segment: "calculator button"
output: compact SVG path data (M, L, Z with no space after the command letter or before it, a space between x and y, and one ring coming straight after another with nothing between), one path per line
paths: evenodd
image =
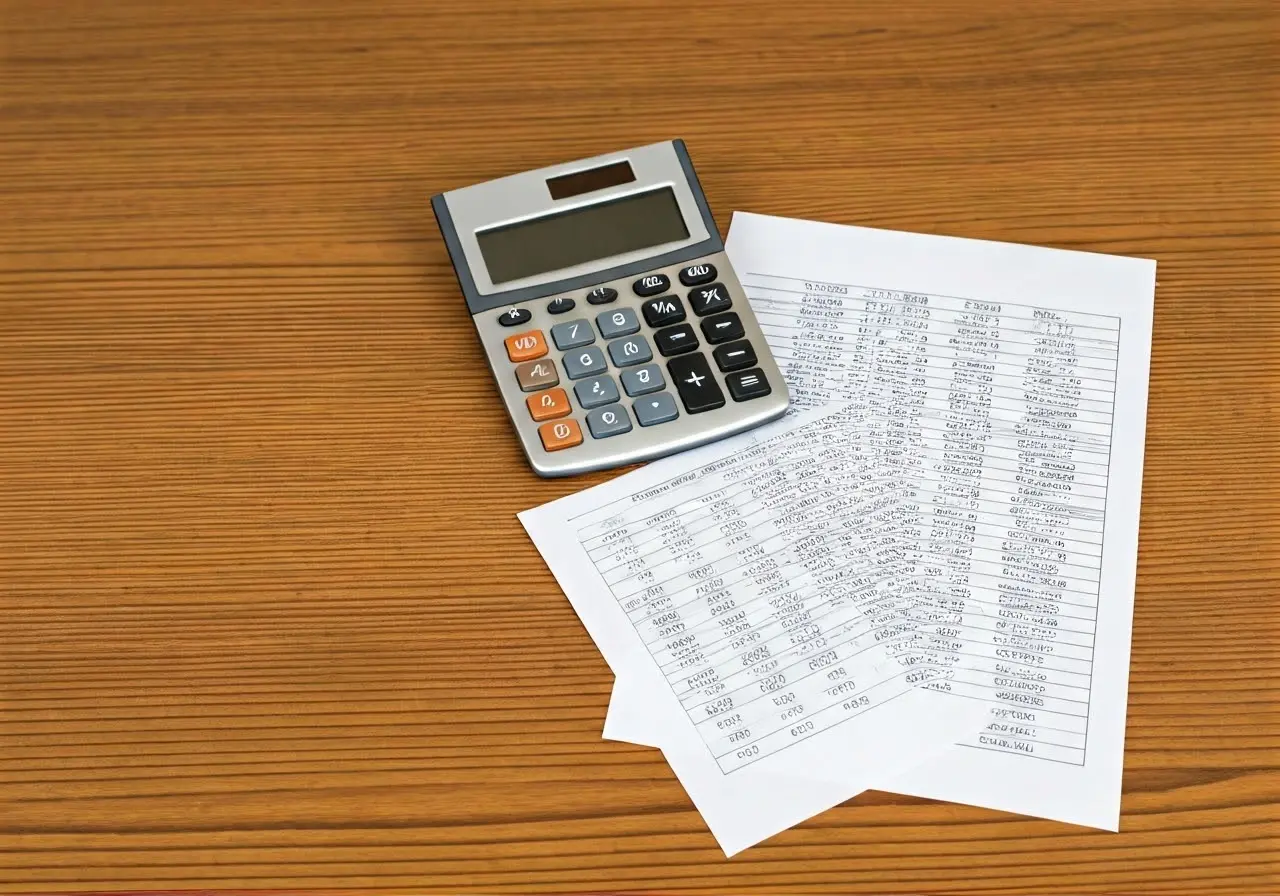
M719 346L713 353L717 364L721 371L732 371L754 366L757 362L757 356L749 341L742 340Z
M692 415L722 407L725 403L725 399L705 357L701 352L696 354L675 358L667 363L668 370L677 387L686 410Z
M647 323L652 327L659 327L680 322L686 319L686 315L682 302L676 297L672 295L651 299L642 304L641 309Z
M587 425L594 439L602 439L628 432L632 429L630 419L624 407L618 403L607 407L602 407L591 411L587 416Z
M678 275L681 283L686 286L695 286L713 281L717 276L717 269L711 264L699 264L687 267L681 270Z
M512 307L499 316L499 322L504 326L514 326L528 322L531 318L531 313L528 309Z
M543 423L538 430L544 449L549 452L560 450L578 445L583 442L583 435L580 427L576 420L570 419L553 422Z
M586 294L586 298L589 304L598 305L611 303L617 299L618 294L615 289L608 287L598 287L591 290Z
M634 281L632 288L637 295L644 297L652 296L667 291L670 287L669 278L661 274L651 274Z
M581 407L589 409L619 401L619 393L611 376L602 375L576 383L574 388L575 394Z
M713 344L717 344L742 337L744 333L743 326L736 312L729 312L717 316L705 318L701 323L701 328L707 341Z
M534 330L514 335L505 339L505 345L509 359L514 362L522 362L541 357L546 354L548 349L543 333L539 330Z
M580 351L574 351L564 354L563 359L567 376L574 380L604 372L607 368L603 352L597 347L593 347Z
M671 356L694 350L698 347L698 342L692 328L688 323L654 332L654 338L659 350L663 356Z
M602 336L606 339L612 339L637 332L640 328L639 320L634 309L625 307L597 314L596 324Z
M566 313L574 308L576 304L573 299L565 297L561 297L552 300L546 307L548 313L554 315Z
M759 368L731 374L726 377L726 382L735 401L745 401L770 394L770 387L762 371Z
M542 359L521 364L515 368L516 377L522 390L527 392L536 391L552 386L558 385L559 379L554 362L550 359Z
M628 395L634 397L661 390L665 387L666 383L660 367L655 364L649 364L641 368L622 370L621 377L624 389Z
M692 308L698 316L702 316L726 310L733 304L724 283L714 283L708 286L693 289L689 292L688 297Z
M641 399L633 403L633 408L639 425L643 427L655 425L673 420L679 417L674 397L669 393L664 392L648 398Z
M584 318L563 322L552 327L551 333L553 342L559 350L564 351L593 343L596 338L589 321Z
M561 388L554 388L528 396L526 402L531 418L535 421L541 421L565 416L571 412L571 407L567 393Z
M643 336L638 335L626 339L613 341L608 344L610 358L615 366L620 368L652 361L652 352L648 342Z

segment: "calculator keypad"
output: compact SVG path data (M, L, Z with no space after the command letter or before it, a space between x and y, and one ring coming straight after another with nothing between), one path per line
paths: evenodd
M508 405L534 466L546 476L611 467L646 459L746 429L779 416L786 409L786 389L752 312L723 252L704 261L679 265L475 316L495 371L504 365L516 382L502 388L519 395L524 407Z

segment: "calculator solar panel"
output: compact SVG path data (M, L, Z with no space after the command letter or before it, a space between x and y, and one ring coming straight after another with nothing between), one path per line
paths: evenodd
M788 391L726 254L682 141L675 140L507 177L435 196L431 202L498 390L530 464L541 476L566 476L650 460L750 429L783 415L789 405Z

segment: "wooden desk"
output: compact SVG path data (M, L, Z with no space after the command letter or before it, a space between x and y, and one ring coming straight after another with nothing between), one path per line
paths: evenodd
M263 888L440 891L1276 892L1278 815L1276 692L1277 457L1276 18L1265 3L757 2L389 0L372 4L4 0L0 95L0 890ZM657 753L599 740L611 676L519 526L514 513L595 481L540 481L527 472L498 405L425 198L439 189L671 136L686 137L721 225L734 209L1153 257L1160 265L1121 834L871 792L726 862Z

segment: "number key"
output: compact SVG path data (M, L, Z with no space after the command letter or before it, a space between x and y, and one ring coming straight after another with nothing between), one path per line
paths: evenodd
M611 339L636 333L640 328L639 320L634 309L625 307L614 310L600 313L596 318L596 324L602 336L606 339Z
M559 350L564 351L593 343L596 339L589 321L585 319L577 319L557 324L551 328L552 339Z
M594 439L601 439L610 437L630 431L632 427L629 416L624 408L619 403L610 406L598 408L588 413L587 418L588 427Z
M607 375L602 375L581 381L575 384L574 391L580 405L585 409L590 409L598 406L619 401L619 394L613 379Z
M580 351L573 351L562 356L568 378L576 380L604 372L608 368L603 353L597 346Z
M632 397L639 396L664 389L666 384L661 369L655 364L649 364L639 368L623 370L621 374L622 383L627 394Z
M613 341L608 344L610 358L617 367L625 367L650 361L653 356L649 344L643 336L638 335L626 339Z

